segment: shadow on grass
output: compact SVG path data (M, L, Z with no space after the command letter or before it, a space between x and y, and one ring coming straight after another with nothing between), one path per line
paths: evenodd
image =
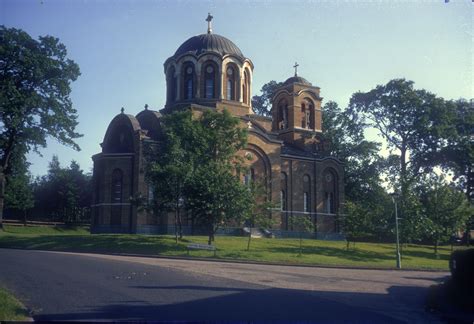
M171 253L181 253L187 251L184 245L175 243L172 238L164 237L151 237L118 235L49 235L33 236L29 237L25 236L12 236L6 235L0 237L0 248L42 249L56 251L87 252L143 253L150 254Z
M319 246L307 247L303 246L302 251L302 255L311 255L311 254L328 256L333 257L354 261L369 262L374 262L386 260L393 260L393 256L382 253L364 250L354 249L346 250L346 249L330 247L317 247ZM299 247L296 246L292 247L270 247L267 249L271 252L280 253L295 254L299 253Z
M402 257L406 257L421 258L432 260L440 260L449 261L450 257L450 255L442 254L438 254L438 258L435 254L434 251L421 251L406 250L402 251Z

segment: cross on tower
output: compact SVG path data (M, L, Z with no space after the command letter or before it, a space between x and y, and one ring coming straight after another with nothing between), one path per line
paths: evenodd
M210 34L212 33L212 22L211 24L213 17L209 12L208 15L206 19L204 20L208 22L208 28L207 33Z
M297 69L299 65L296 61L294 66L293 66L295 69L295 77L297 77Z

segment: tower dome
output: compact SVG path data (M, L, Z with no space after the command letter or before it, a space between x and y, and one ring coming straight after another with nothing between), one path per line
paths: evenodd
M182 44L177 50L174 55L175 59L184 54L192 54L198 56L206 52L213 52L218 54L221 56L228 55L232 55L237 56L243 59L245 58L241 51L232 41L225 37L220 35L211 33L207 33L191 37Z
M253 64L232 41L225 37L212 32L212 15L208 14L206 20L208 24L207 33L191 37L181 44L173 55L164 62L164 70L166 77L167 91L166 110L187 106L191 104L197 104L202 106L215 107L222 105L228 106L233 105L242 115L252 113L251 104L251 88Z

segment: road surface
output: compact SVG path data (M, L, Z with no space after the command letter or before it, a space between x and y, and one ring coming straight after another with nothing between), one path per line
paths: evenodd
M278 320L358 321L384 323L435 323L439 320L433 315L424 311L424 303L428 287L443 280L449 273L432 272L340 269L246 264L168 259L20 250L0 249L0 284L13 292L27 306L35 320Z

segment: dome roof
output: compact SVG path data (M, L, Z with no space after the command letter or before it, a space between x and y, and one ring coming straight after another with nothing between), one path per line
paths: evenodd
M282 84L285 86L289 85L293 83L299 83L311 86L313 85L310 82L303 78L299 76L294 76L289 78Z
M238 56L244 59L244 56L238 47L230 40L222 36L211 33L203 34L192 37L185 41L177 50L174 55L176 57L180 56L186 53L190 53L195 55L199 55L207 51L215 52L223 56L224 55L229 54Z

